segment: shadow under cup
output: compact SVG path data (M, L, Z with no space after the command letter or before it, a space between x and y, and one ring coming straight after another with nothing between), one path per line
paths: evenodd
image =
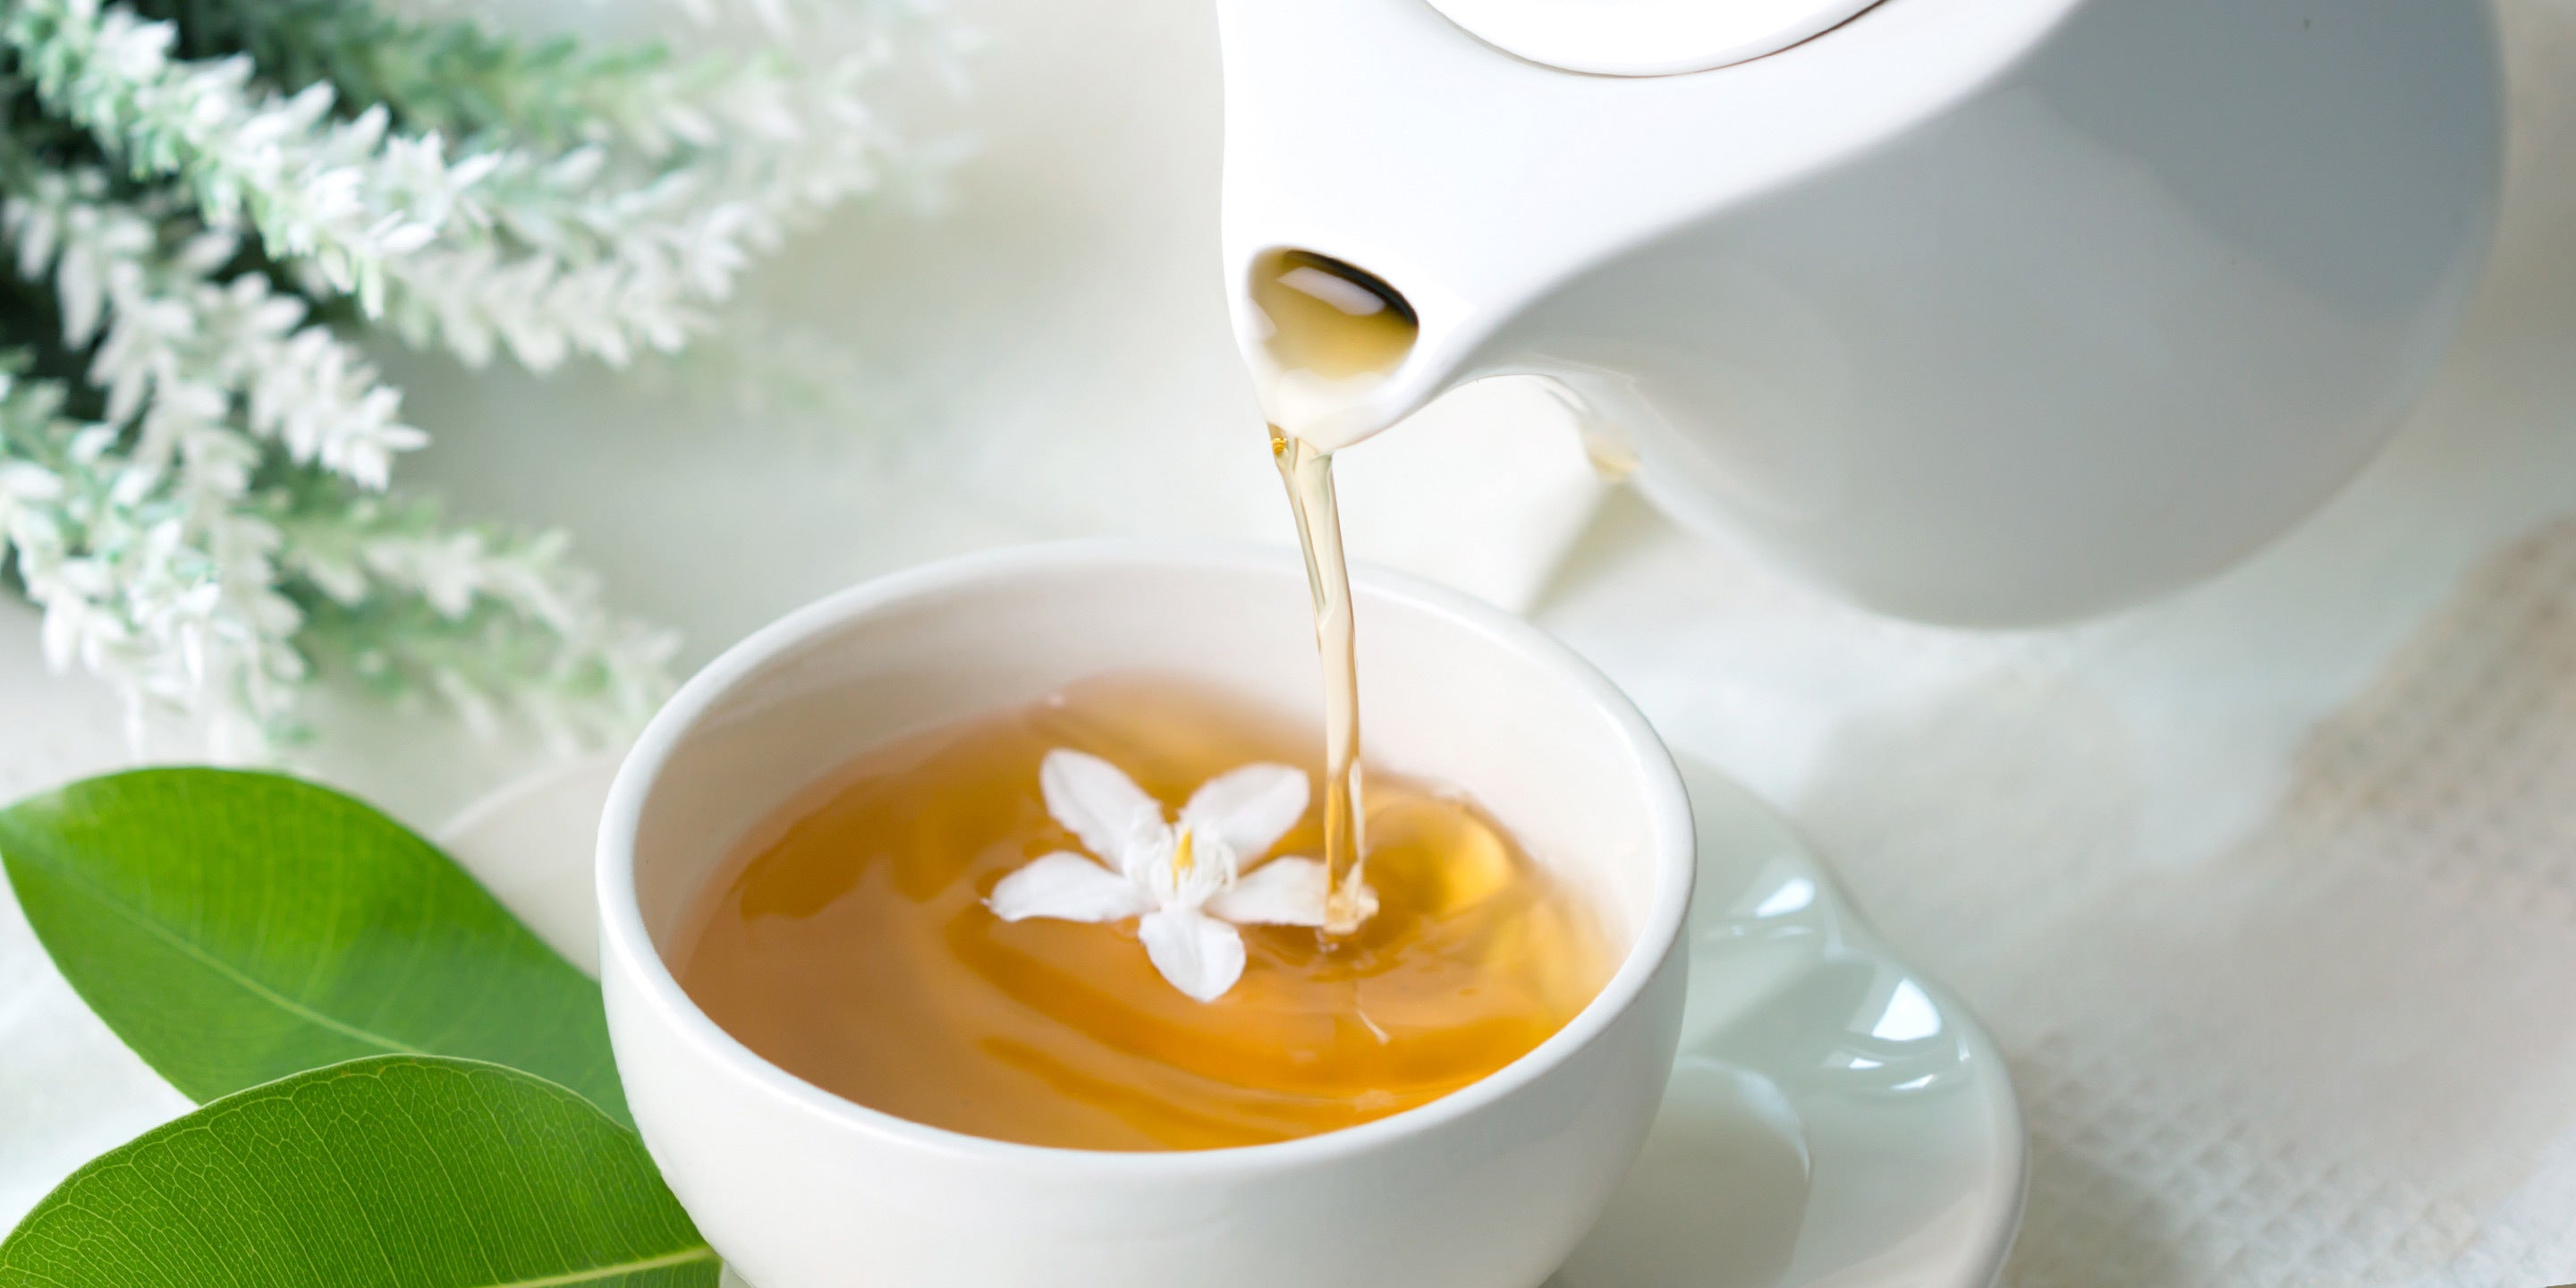
M599 834L603 981L616 1057L639 1128L675 1193L728 1264L761 1288L891 1284L911 1288L1295 1288L1400 1282L1412 1288L1525 1288L1545 1278L1583 1235L1628 1167L1653 1117L1675 1045L1684 981L1680 928L1694 864L1688 805L1668 755L1630 703L1581 660L1518 619L1448 592L1381 574L1356 579L1367 761L1464 788L1595 908L1623 961L1599 997L1551 1040L1488 1078L1429 1105L1346 1130L1248 1149L1105 1154L988 1141L904 1121L842 1100L767 1064L696 1010L661 958L694 894L737 840L794 793L869 747L923 729L1029 702L1083 679L1119 672L1184 676L1312 723L1322 686L1303 570L1293 557L1220 548L1081 542L958 559L864 585L784 618L717 659L656 716L618 776Z

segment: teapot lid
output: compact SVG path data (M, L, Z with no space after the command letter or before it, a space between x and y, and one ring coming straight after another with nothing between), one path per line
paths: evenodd
M1876 4L1878 0L1427 0L1444 16L1473 35L1522 59L1566 70L1613 75L1646 76L1702 71L1772 54L1833 28Z

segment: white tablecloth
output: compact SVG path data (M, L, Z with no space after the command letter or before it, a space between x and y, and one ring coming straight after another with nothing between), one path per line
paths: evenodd
M2000 637L1935 631L1862 618L1672 531L1627 499L1611 501L1534 610L1631 690L1676 746L1728 768L1802 822L1894 943L1971 1000L2004 1045L2029 1111L2034 1157L2028 1220L2008 1277L2019 1284L2556 1284L2576 1279L2576 522L2576 3L2504 0L2515 86L2512 187L2494 269L2455 358L2404 438L2326 516L2217 583L2104 623ZM1212 252L1217 99L1211 18L1199 0L991 0L974 11L995 40L969 120L986 144L942 223L862 212L799 244L761 286L761 338L650 388L579 371L547 381L404 362L413 417L440 438L404 475L472 510L572 528L630 605L690 631L693 660L814 593L923 558L1002 542L1104 532L1284 538L1285 521L1223 328ZM0 1221L11 1220L81 1159L184 1107L84 1011L0 902ZM540 757L357 705L335 709L313 769L428 825ZM32 614L0 606L0 795L12 796L129 760L109 698L38 670ZM149 757L185 756L186 730L161 728ZM761 389L751 410L716 389L728 379Z

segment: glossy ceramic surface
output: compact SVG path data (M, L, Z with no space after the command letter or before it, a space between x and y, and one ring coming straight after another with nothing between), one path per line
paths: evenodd
M1289 552L1172 543L1075 542L970 555L866 583L784 617L710 663L652 719L613 783L599 832L600 965L611 1039L636 1125L678 1198L719 1254L764 1288L880 1283L917 1288L1300 1288L1382 1281L1424 1288L1530 1288L1561 1264L1599 1214L1643 1142L1674 1052L1688 968L1680 939L1695 866L1687 795L1660 741L1627 699L1581 659L1526 623L1453 592L1379 573L1355 577L1366 727L1377 762L1467 791L1596 912L1621 962L1589 1006L1528 1054L1459 1092L1368 1124L1281 1143L1197 1152L1109 1153L1028 1147L943 1131L841 1100L770 1065L699 1012L664 963L684 907L737 840L785 799L865 748L1117 672L1180 676L1283 714L1312 710L1320 692L1304 566Z
M1305 432L1330 446L1368 435L1459 384L1498 374L1546 376L1635 454L1645 491L1677 518L1752 542L1809 577L1883 611L1943 621L2020 625L2115 607L2212 573L2313 512L2386 440L2423 389L2463 310L2495 221L2502 151L2501 80L2492 13L2482 0L1892 0L1791 49L1713 70L1658 77L1587 76L1515 57L1462 31L1419 0L1231 0L1221 5L1227 98L1223 258L1240 338L1260 334L1245 294L1251 263L1272 247L1301 247L1357 264L1403 292L1421 321L1414 355L1372 394Z
M2008 1075L1979 1024L1942 989L1901 962L1862 923L1813 854L1764 804L1713 771L1684 762L1697 839L1697 894L1688 925L1691 962L1680 1052L1644 1150L1598 1223L1548 1288L1983 1288L1992 1281L2015 1232L2024 1178L2024 1133ZM535 777L469 809L441 833L443 842L505 901L578 961L592 952L591 840L618 760L605 757Z
M1610 6L1592 0L1428 0L1442 14L1472 34L1520 58L1573 71L1615 75L1663 75L1715 68L1773 53L1839 25L1877 0L1738 0L1718 5L1699 0L1631 0Z
M1698 888L1689 924L1692 964L1681 1048L1648 1144L1600 1222L1548 1288L1984 1288L1997 1277L2019 1222L2026 1166L2023 1119L1998 1051L1975 1019L1939 985L1901 962L1860 919L1818 859L1769 807L1712 769L1684 760L1698 838Z

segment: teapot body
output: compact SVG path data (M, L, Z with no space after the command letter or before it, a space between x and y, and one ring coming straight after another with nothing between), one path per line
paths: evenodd
M1574 135L1524 120L1535 141L1451 148L1473 103L1399 95L1373 148L1427 172L1410 196L1383 171L1374 197L1334 190L1329 159L1302 159L1319 196L1265 197L1280 136L1234 126L1239 34L1229 31L1228 256L1318 241L1416 298L1427 352L1390 389L1381 420L1463 382L1506 372L1552 377L1638 459L1637 483L1676 519L1749 542L1865 605L1917 619L1993 625L2064 619L2138 600L2220 569L2315 510L2385 442L2428 382L2476 280L2494 220L2501 162L2501 76L2491 13L2479 0L1886 0L1847 25L1765 60L1682 76L1625 79L1534 68L1449 29L1438 60L1506 59L1490 93L1594 105ZM1584 152L1627 93L1656 114L1649 162ZM1477 207L1447 210L1449 245L1408 216L1371 220L1424 189ZM1312 0L1321 8L1420 7L1419 0ZM1665 168L1633 189L1617 166ZM1484 106L1491 129L1512 129L1514 113ZM1530 222L1488 237L1471 222ZM1984 43L1952 36L1985 21Z

